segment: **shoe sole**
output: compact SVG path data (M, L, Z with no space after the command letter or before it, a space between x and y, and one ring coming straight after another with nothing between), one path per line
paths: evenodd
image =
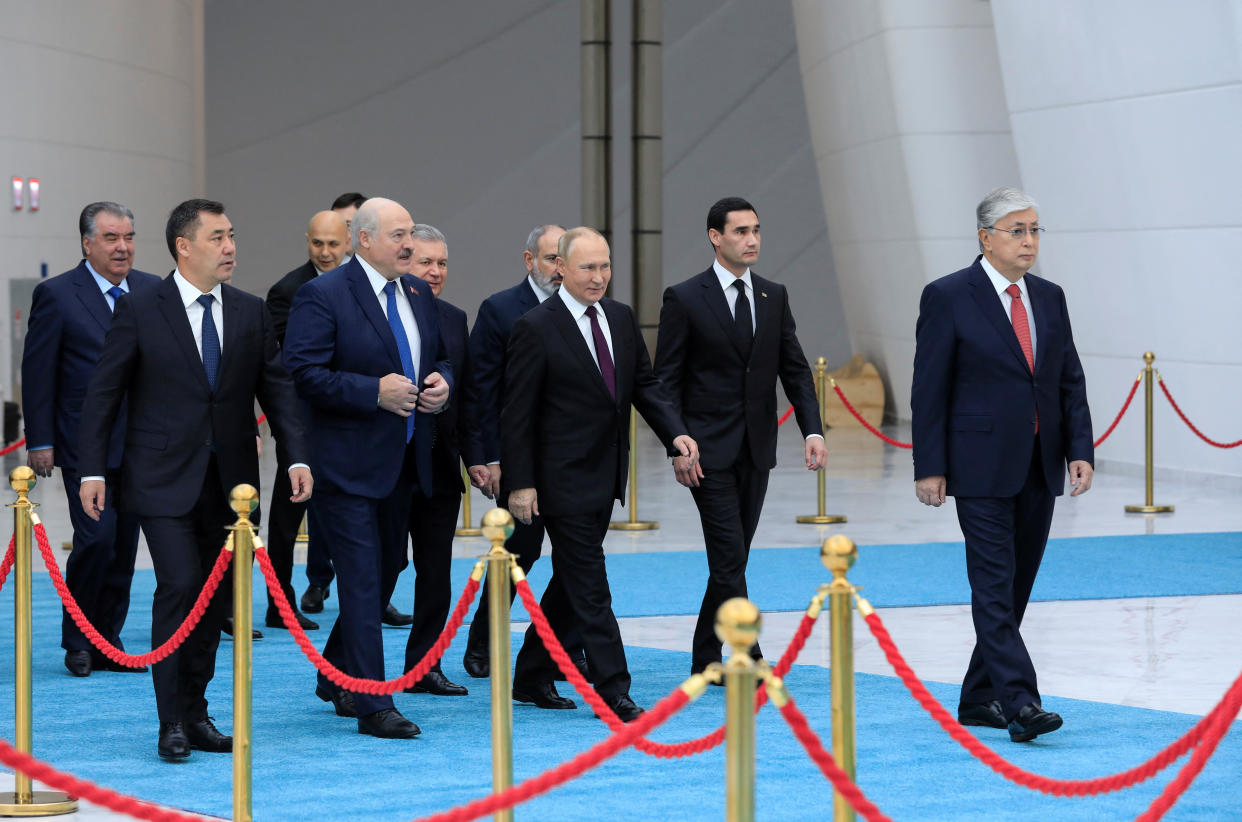
M540 709L551 710L562 710L577 709L577 704L568 699L564 700L569 704L563 705L555 705L539 704L533 697L521 692L515 691L511 693L514 702L525 704L530 704Z
M1050 733L1062 727L1063 721L1059 716L1031 727L1026 728L1020 733L1016 734L1010 730L1010 737L1012 742L1024 742L1033 740L1040 735Z
M413 734L396 736L377 733L368 729L359 728L359 734L372 736L376 738L391 739L413 739L417 737L421 734L421 729L414 730Z
M157 751L159 756L163 761L172 762L179 762L187 760L190 756L190 751L187 750L185 753L173 753L161 751Z

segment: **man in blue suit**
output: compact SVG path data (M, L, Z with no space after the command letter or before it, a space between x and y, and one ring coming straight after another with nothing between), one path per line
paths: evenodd
M953 495L964 537L976 643L961 690L958 714L961 724L1008 729L1011 741L1026 741L1061 727L1062 717L1042 709L1034 667L1019 630L1047 540L1056 496L1063 494L1066 463L1074 497L1090 489L1093 476L1093 439L1083 371L1073 340L1064 291L1052 282L1028 273L1039 252L1038 204L1020 190L1006 186L990 192L976 209L980 255L971 266L932 282L923 289L917 326L912 394L913 452L917 499L938 508Z
M100 521L89 518L79 505L78 432L87 385L101 355L115 305L125 294L153 286L160 278L132 268L134 256L134 219L131 210L115 202L94 202L83 208L79 220L83 260L73 269L44 282L35 289L22 358L22 390L29 466L40 476L50 477L54 466L60 466L73 529L73 549L68 558L65 576L68 588L88 619L112 645L123 647L120 634L127 615L139 532L138 518L130 513L117 513L110 500ZM65 650L65 666L73 676L86 677L94 670L144 672L113 663L92 647L65 610L62 619L62 646ZM116 488L121 462L125 417L124 410L118 416L107 461L110 488Z
M324 647L324 657L350 675L375 680L385 679L381 616L406 557L408 511L412 494L432 495L432 444L437 414L449 398L451 371L439 334L437 315L429 286L409 274L413 252L413 219L398 202L375 197L360 207L350 226L355 256L349 263L300 287L294 299L286 332L284 358L301 398L309 407L310 463L318 481L314 503L337 577L340 614ZM333 704L339 716L357 716L358 732L386 738L414 738L421 730L394 708L391 697L341 691L320 674L315 694Z

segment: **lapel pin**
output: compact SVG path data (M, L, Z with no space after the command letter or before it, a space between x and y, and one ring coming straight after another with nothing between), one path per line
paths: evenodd
M766 292L760 292L761 296L764 298L768 297L767 296Z
M411 294L417 294L416 290L413 286L409 286L409 290Z

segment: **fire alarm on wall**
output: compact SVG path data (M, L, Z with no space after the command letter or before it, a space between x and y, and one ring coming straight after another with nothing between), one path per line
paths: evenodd
M23 208L24 178L15 176L12 179L12 202L14 210L20 210Z
M28 182L29 198L29 210L34 211L39 211L40 195L40 180L37 178L30 178Z

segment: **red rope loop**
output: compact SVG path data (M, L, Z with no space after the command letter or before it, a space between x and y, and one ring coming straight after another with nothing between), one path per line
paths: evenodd
M1132 386L1128 395L1115 419L1105 432L1094 442L1093 446L1097 448L1111 435L1128 409L1143 378L1143 372L1140 372Z
M1199 430L1186 416L1171 395L1166 383L1159 374L1157 380L1164 394L1175 411L1178 415L1193 432L1202 440L1212 446L1223 449L1230 449L1242 445L1242 439L1229 443L1218 442L1208 437Z
M4 456L21 448L26 445L26 439L22 438L16 442L0 450L0 456Z
M388 695L411 687L425 676L444 654L461 626L480 586L480 582L471 576L441 635L423 658L412 669L395 679L383 681L353 677L340 670L326 660L314 646L299 624L292 608L285 596L268 554L261 541L256 540L255 553L268 589L277 605L284 623L298 646L318 671L334 684L348 691L374 695Z
M832 756L824 747L818 736L810 727L805 717L790 697L790 701L779 709L781 714L790 726L795 736L803 746L809 756L838 791L858 813L871 822L891 822L891 818L884 814L874 803L870 801L844 770L837 764Z
M894 446L905 449L912 449L914 444L899 441L884 434L862 417L845 396L840 387L834 380L832 383L832 388L847 409L867 430L887 443Z
M1116 791L1146 781L1197 745L1214 748L1242 707L1242 673L1235 681L1215 708L1180 738L1145 762L1126 771L1103 777L1081 780L1063 780L1050 778L1018 768L981 743L954 718L927 690L901 655L877 613L872 613L864 618L893 668L916 700L942 727L955 740L970 753L1003 777L1025 787L1058 796L1082 796Z
M0 561L0 588L1 590L15 562L15 536L11 536L9 545L2 561Z
M111 644L90 622L67 587L49 543L45 528L35 515L34 532L46 569L65 608L77 626L92 644L111 661L127 667L138 668L162 661L176 651L200 622L230 563L233 555L226 544L221 550L210 573L189 614L174 634L160 646L145 654L131 655Z

